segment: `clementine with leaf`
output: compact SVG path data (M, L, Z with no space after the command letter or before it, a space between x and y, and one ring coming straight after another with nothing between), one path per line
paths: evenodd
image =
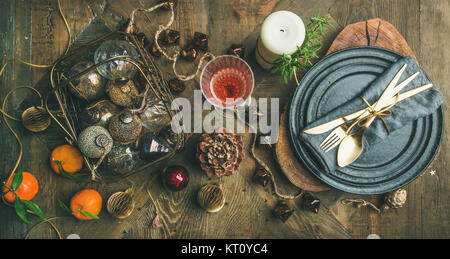
M96 190L90 189L84 189L75 194L72 198L70 202L70 210L73 215L77 218L83 220L99 219L98 215L101 210L102 206L102 198L100 194Z
M77 147L70 145L67 144L56 147L52 152L50 158L50 164L54 172L61 173L61 169L68 173L76 173L82 168L83 164L83 159L82 155L80 151Z
M16 198L16 194L21 200L28 200L28 201L33 199L37 193L39 189L39 185L37 179L31 173L18 171L14 176L9 179L3 188L4 199L10 203L14 203Z

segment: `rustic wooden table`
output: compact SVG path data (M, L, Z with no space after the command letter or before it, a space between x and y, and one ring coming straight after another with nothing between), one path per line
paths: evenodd
M381 215L368 208L356 208L339 203L342 198L362 198L380 204L381 195L363 196L348 194L334 189L316 194L323 202L319 214L301 210L297 201L288 202L296 211L285 224L274 216L272 211L277 201L270 187L264 188L251 180L256 164L249 154L250 134L244 134L247 151L246 158L237 173L223 180L227 203L219 213L209 214L200 209L195 200L197 190L207 182L217 182L202 173L193 156L197 135L191 138L183 151L166 163L185 165L191 173L191 180L187 189L177 193L168 192L161 186L158 174L160 167L156 167L118 183L104 186L105 199L113 192L125 189L132 182L136 196L136 209L130 217L124 220L115 220L103 209L100 221L81 222L73 218L63 218L54 221L65 237L73 232L84 238L365 238L370 234L377 234L383 238L448 238L450 234L450 209L448 199L450 192L448 169L448 138L444 135L440 157L431 169L407 186L408 200L404 207ZM447 99L450 95L445 86L450 79L450 51L445 45L450 39L450 0L444 0L273 0L179 0L173 27L182 33L181 45L186 44L196 30L208 34L210 50L217 55L224 54L231 44L248 41L254 38L265 15L272 10L291 10L303 17L312 16L318 11L331 14L338 29L327 37L327 42L331 42L338 32L348 24L377 17L392 23L406 39L422 66ZM59 15L56 0L0 1L0 44L1 64L10 61L0 80L2 100L10 89L24 85L35 85L39 89L49 89L47 69L31 68L12 59L16 57L38 64L51 64L63 53L67 38L66 29ZM46 132L34 134L27 131L19 124L13 122L13 127L22 138L24 149L20 168L34 173L40 182L40 191L34 200L50 216L65 215L56 203L58 199L67 202L82 185L57 176L50 169L48 160L51 149L64 142L62 132L53 125ZM112 29L125 20L134 8L151 6L157 1L123 0L60 0L73 34L73 40L96 17L101 18ZM295 86L293 81L286 88L278 75L257 73L255 97L278 97L285 102L289 93ZM23 238L31 226L22 222L11 208L0 203L0 238ZM5 179L13 167L19 151L16 141L2 121L0 128L1 177ZM287 181L274 160L272 151L266 147L258 147L256 153L267 161L284 192L295 194L297 189ZM17 116L34 101L32 95L24 90L12 95L7 111ZM140 15L141 30L151 35L157 28L157 23L167 20L167 13L159 12L149 15L155 22L149 23ZM55 233L45 224L35 228L30 238L56 238ZM155 199L163 227L152 229L152 221L156 214L155 205L147 194L147 188ZM193 90L198 88L198 82L190 81L182 96L192 98ZM193 70L192 64L181 64L180 70L188 72ZM447 130L450 119L444 102ZM168 68L169 62L159 60L161 67ZM166 78L171 78L170 69L164 69ZM39 219L33 218L33 224Z

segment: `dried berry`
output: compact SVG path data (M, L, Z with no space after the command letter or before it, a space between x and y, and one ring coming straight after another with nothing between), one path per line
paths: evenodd
M170 3L170 2L174 4L174 9L177 5L178 0L177 2L177 0L163 0L159 2L162 3L166 3L166 4L161 7L164 9L169 10L170 8L169 4L167 3Z
M150 42L144 33L138 33L136 36L143 46L146 46L150 44Z
M137 33L138 31L138 27L133 22L131 25L131 19L127 19L127 21L120 26L119 29L121 31L123 31L130 34Z
M280 201L276 206L274 210L275 214L284 222L286 222L288 218L292 215L293 211L287 204L286 201Z
M176 93L180 93L184 91L185 89L185 83L180 80L176 78L169 80L169 82L168 83L171 90Z
M196 49L192 46L188 46L188 47L182 50L181 51L180 53L182 58L183 58L188 61L193 62L196 58L198 53Z
M195 32L194 35L194 44L195 48L205 51L208 49L208 35L199 32Z
M237 57L243 58L245 53L245 47L242 46L244 45L238 44L232 44L232 45L227 52L227 54L234 55L239 56Z
M301 204L302 208L308 210L317 214L319 211L320 204L320 200L309 193L305 193L302 198L302 200Z
M172 30L168 29L163 32L161 39L159 42L163 45L165 46L178 43L180 38L180 32L175 30Z
M150 50L150 54L155 57L159 57L161 56L161 52L158 49L154 41L153 44L151 46Z
M267 183L271 180L271 176L269 172L266 172L268 171L261 167L257 169L256 169L255 173L253 177L253 179L256 183L257 182L263 186L266 187Z

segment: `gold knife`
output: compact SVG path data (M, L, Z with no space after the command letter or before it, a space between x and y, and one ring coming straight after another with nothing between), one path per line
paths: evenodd
M305 130L304 133L313 135L320 134L324 133L337 127L351 120L358 118L362 114L369 111L369 108L366 108L340 118L334 120L320 125L310 129ZM427 84L405 92L400 94L398 98L397 102L404 100L433 87L433 84ZM387 107L392 104L396 102L396 97L392 97L389 101L384 104L382 108Z

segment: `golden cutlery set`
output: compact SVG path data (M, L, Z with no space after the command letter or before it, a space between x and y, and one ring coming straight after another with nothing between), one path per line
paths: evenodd
M362 96L368 107L348 115L320 125L304 131L304 133L313 135L325 133L332 130L320 145L320 149L325 153L337 147L338 147L337 158L337 162L340 167L344 167L352 163L363 153L364 143L363 138L365 131L377 117L385 116L389 115L390 109L397 103L429 89L434 86L431 84L427 84L402 93L399 92L420 74L418 72L412 75L397 85L399 80L408 65L404 64L394 77L376 102L371 106ZM355 133L353 130L356 126L359 126ZM348 126L351 121L352 123Z

